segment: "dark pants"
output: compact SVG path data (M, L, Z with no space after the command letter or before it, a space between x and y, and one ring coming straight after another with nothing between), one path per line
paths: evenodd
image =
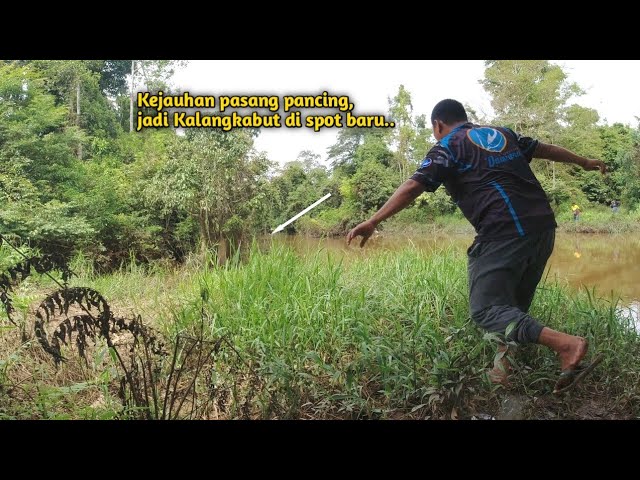
M536 343L543 327L539 322L527 313L531 304L537 286L543 274L547 261L553 250L555 237L555 228L543 232L506 240L474 242L468 249L468 269L471 318L486 331L504 334L507 327L512 321L517 323L507 339L520 343Z

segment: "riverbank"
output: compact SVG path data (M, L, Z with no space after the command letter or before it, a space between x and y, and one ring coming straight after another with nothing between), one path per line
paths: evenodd
M601 207L583 213L578 221L574 221L570 212L563 211L556 214L556 220L558 224L558 232L570 233L605 234L615 234L640 233L640 212L622 212L615 214ZM422 215L420 220L415 219L416 215L400 213L396 216L392 217L379 226L379 232L391 235L402 234L414 235L421 234L474 235L475 231L471 224L458 212L451 214L432 217ZM339 221L331 216L330 220L312 218L302 219L296 227L300 234L317 237L345 237L353 223L348 218L344 218Z
M600 209L583 213L578 221L574 221L570 213L563 212L555 216L558 224L558 232L569 233L594 233L611 234L640 233L640 215L633 213L624 213L614 214L608 211ZM475 234L474 229L460 213L436 217L431 221L422 223L397 221L393 218L383 224L382 229L391 234L414 234L425 233L464 234Z
M595 298L589 290L571 291L566 284L548 280L539 287L531 312L551 327L588 338L591 353L604 352L605 360L578 388L560 399L550 394L559 372L557 361L548 349L532 345L520 348L514 359L517 365L509 392L488 382L485 373L493 363L496 346L494 339L481 333L468 317L465 255L447 246L431 253L409 247L396 251L358 252L347 262L324 249L302 254L279 244L266 253L254 249L244 262L233 262L223 269L194 263L176 269L131 267L106 276L96 276L81 265L74 266L79 275L72 283L99 290L118 315L140 314L147 325L152 326L171 352L176 334L204 337L209 340L227 339L233 348L221 348L208 383L195 383L205 392L218 392L214 409L199 418L274 418L445 419L503 415L506 395L519 397L522 418L634 418L640 415L640 365L640 335L608 299ZM122 407L118 398L119 378L113 358L99 345L91 350L88 363L68 361L56 371L51 359L44 355L33 337L33 309L53 285L35 276L18 289L14 302L24 322L26 337L3 321L0 342L0 413L3 418L123 418Z

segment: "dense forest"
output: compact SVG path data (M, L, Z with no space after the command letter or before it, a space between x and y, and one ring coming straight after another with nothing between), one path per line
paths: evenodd
M324 165L317 154L303 150L296 159L272 159L253 148L258 130L234 130L228 133L213 129L187 129L183 136L171 129L147 129L137 133L131 129L132 89L180 93L171 88L172 71L185 63L169 61L81 60L73 61L0 61L0 232L20 244L46 251L69 252L84 251L101 267L113 267L133 258L144 262L165 257L181 260L187 255L218 246L221 259L242 239L267 232L328 192L332 198L288 228L289 233L296 231L316 235L340 235L378 209L401 182L411 175L433 141L427 112L413 112L411 93L402 84L389 100L388 117L396 123L396 129L343 128L328 151L329 165ZM623 213L636 220L640 201L640 129L621 124L603 124L596 111L573 103L583 93L578 85L569 82L562 68L547 61L487 61L481 84L490 96L495 118L479 118L472 105L466 106L475 123L496 123L606 162L611 173L603 181L596 172L586 172L574 166L534 160L533 168L557 211L565 212L573 202L604 210L611 200L620 199ZM397 217L398 222L416 224L460 215L442 188L434 194L425 194Z

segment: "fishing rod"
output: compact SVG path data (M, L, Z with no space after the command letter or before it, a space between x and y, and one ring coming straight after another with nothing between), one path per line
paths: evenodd
M321 203L331 196L331 193L329 193L323 197L306 208L284 223L278 226L272 233L272 235L281 231L288 225L309 211L314 208Z

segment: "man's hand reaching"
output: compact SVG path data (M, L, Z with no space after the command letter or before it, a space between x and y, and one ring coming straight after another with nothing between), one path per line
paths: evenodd
M402 184L398 188L385 204L368 220L358 225L349 232L347 236L348 246L354 238L358 236L363 236L360 245L362 249L368 239L374 232L378 224L398 212L410 205L426 188L423 184L412 179L408 179Z
M585 170L589 171L600 170L601 174L605 174L607 170L607 168L604 162L600 160L592 159L587 159L586 162L583 162L582 167Z
M534 156L536 158L548 159L557 162L568 163L572 163L582 167L585 171L592 171L599 170L603 175L606 174L607 170L605 163L600 160L594 159L589 159L576 154L571 151L559 146L539 142L535 149Z
M361 249L363 247L368 239L374 232L376 228L376 224L369 219L353 228L347 235L347 244L349 245L354 238L358 236L363 236L360 244Z

